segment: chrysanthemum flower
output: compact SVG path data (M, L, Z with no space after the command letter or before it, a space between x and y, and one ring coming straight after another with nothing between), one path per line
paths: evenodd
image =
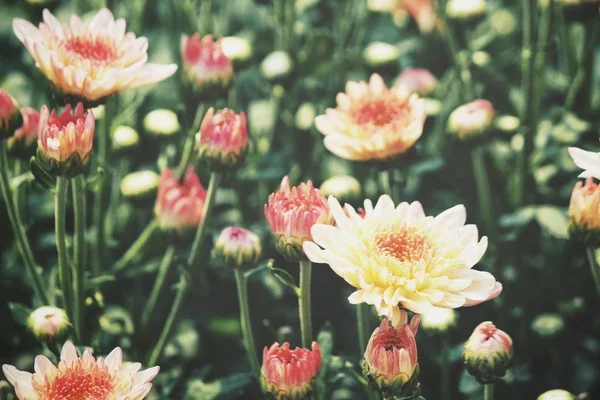
M497 378L505 375L506 371L511 366L513 352L512 345L512 340L509 335L499 329L489 320L478 325L469 339L465 344L463 351L463 359L469 373L475 377L480 382L485 384L494 382Z
M20 112L17 101L8 93L0 88L0 140L2 140L13 135L17 129L23 124L23 118Z
M290 187L289 180L287 176L282 181L279 190L269 195L268 202L264 207L265 217L275 237L277 250L289 261L299 261L306 258L301 245L307 240L312 240L311 231L312 226L317 223L332 225L333 221L326 198L319 190L315 188L310 180L295 187Z
M419 324L419 316L415 315L411 320L409 325L406 311L401 311L401 319L396 326L390 326L388 319L384 318L379 327L375 329L370 338L364 355L363 368L363 373L370 385L379 390L386 399L393 396L406 397L414 395L418 385L418 376L419 372L416 341L415 337Z
M141 367L141 363L133 363L126 367L122 367L122 351L118 346L105 358L100 357L96 359L88 348L80 358L75 347L71 342L67 342L62 346L61 359L57 367L45 356L39 355L35 358L34 373L17 370L14 366L5 364L2 368L7 379L14 387L19 400L97 399L110 400L141 400L147 395L153 385L149 382L157 375L159 370L157 366L138 372Z
M434 8L433 0L397 0L396 10L408 12L416 22L420 31L426 33L433 31L436 26L437 18ZM392 14L393 14L399 11L393 11Z
M200 129L196 136L199 158L207 163L212 170L223 171L229 171L237 169L242 165L247 151L248 143L246 116L244 112L237 114L232 110L228 109L219 110L215 113L213 108L210 108L203 119Z
M438 82L435 76L428 70L420 68L407 68L400 73L395 82L394 86L402 86L412 93L415 93L423 97L431 95L437 88Z
M71 105L67 105L61 114L57 114L56 110L49 111L46 105L42 107L39 124L38 155L49 167L50 171L57 175L70 177L79 174L87 164L92 147L95 127L95 120L92 112L88 110L84 113L83 103L78 103L73 113Z
M308 258L313 262L329 264L336 273L357 289L349 298L351 304L365 303L375 305L380 315L387 316L396 326L401 318L401 306L421 315L436 307L453 308L475 305L495 297L501 292L502 287L490 273L473 270L473 266L480 260L487 248L487 237L479 239L476 225L465 225L466 213L464 206L460 205L447 210L436 217L426 216L420 202L402 203L396 207L389 196L382 195L374 208L370 200L366 200L364 218L348 205L343 209L335 198L329 197L330 209L335 219L336 226L317 224L311 230L313 242L307 241L303 247Z
M590 245L597 245L600 241L600 186L594 182L593 178L588 177L584 183L580 181L576 183L571 196L569 210L569 229L571 236L580 238L585 241Z
M574 147L570 147L568 150L571 157L576 165L580 168L584 170L578 177L584 178L593 177L600 180L600 153L589 151Z
M213 251L213 257L225 265L235 268L242 268L253 267L259 259L261 252L261 245L260 238L254 233L246 229L239 227L232 226L224 229L219 236L215 244Z
M315 120L315 124L319 131L325 135L324 143L326 148L339 157L346 159L363 161L377 159L387 159L405 152L414 145L421 135L426 116L424 102L418 99L418 95L412 95L403 87L388 89L380 75L373 74L368 82L347 82L346 87L346 93L338 93L337 98L337 109L326 109L326 114L318 116Z
M44 22L39 25L39 29L27 21L17 18L13 20L13 29L19 40L23 43L41 71L51 82L59 93L84 100L88 103L101 103L104 98L119 91L158 82L171 76L177 69L177 65L162 65L147 63L148 40L144 37L137 38L133 33L126 33L126 23L124 19L115 19L110 10L103 8L91 20L85 23L76 15L71 16L70 25L60 23L58 19L47 10L43 12Z
M290 344L286 342L280 346L279 343L275 343L269 348L265 347L263 351L263 361L261 371L261 386L264 393L270 396L268 398L276 400L299 400L306 399L310 393L313 382L320 368L321 356L318 343L312 342L311 350L303 348L290 349Z
M233 73L232 63L223 51L221 39L214 41L212 35L208 35L201 38L197 33L191 36L183 34L181 37L180 47L184 71L184 79L192 85L197 90L203 90L217 86L224 88L228 86L231 80Z
M181 231L191 227L196 227L201 222L203 209L207 194L192 166L189 166L182 181L173 176L173 171L165 167L161 172L157 198L154 211L159 223L160 227L165 230L174 229Z

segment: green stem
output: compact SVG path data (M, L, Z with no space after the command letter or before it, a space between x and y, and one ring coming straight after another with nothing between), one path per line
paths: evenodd
M194 152L196 142L195 135L198 130L201 123L205 108L205 104L200 104L197 108L193 123L191 127L189 127L189 133L182 154L181 160L176 172L176 176L178 179L182 179L191 160Z
M250 315L247 285L247 278L244 271L235 268L235 274L240 312L240 319L245 347L250 364L252 372L257 381L260 381L260 365L257 356L255 343L251 323L251 319Z
M573 110L580 91L583 84L587 81L591 81L591 75L593 72L593 55L595 54L594 50L600 34L600 24L595 20L595 25L589 36L586 35L587 46L584 48L581 61L567 94L564 107L568 111ZM583 104L583 106L589 107L589 104Z
M361 358L365 353L368 340L370 333L371 335L370 312L369 305L363 303L357 305L356 308L357 326L360 354Z
M486 150L484 146L477 146L472 149L472 165L481 215L483 221L486 228L486 233L492 240L495 236L495 222L493 208L492 193L487 173L485 162L485 154Z
M115 264L114 271L120 271L127 267L132 260L138 255L156 230L158 226L158 222L154 218L142 232L136 240L124 254Z
M70 271L67 259L66 236L65 220L66 208L66 201L68 181L65 177L58 177L56 185L55 206L55 223L56 245L58 258L59 276L63 299L63 307L66 311L68 316L73 322L72 303L72 291Z
M488 384L485 384L484 387L484 400L493 400L494 398L494 384L492 383Z
M569 36L568 27L565 21L564 13L562 5L560 1L552 1L557 28L559 36L559 46L562 53L560 59L564 64L567 73L569 77L572 77L575 71L575 60L572 47L572 43Z
M299 312L301 332L302 342L302 346L305 348L310 348L312 341L311 299L311 281L312 263L308 260L300 261L300 292L298 300L299 302Z
M115 223L117 219L116 213L119 205L121 196L120 183L128 168L130 161L127 157L123 157L118 161L118 166L112 180L109 200L108 205L105 229L105 234L107 238L112 238L115 230Z
M22 198L21 194L23 185L19 185L18 187L13 189L13 194L14 202L16 209L19 214L23 212L23 208L21 202ZM21 159L17 158L14 162L13 178L19 176L22 172L22 165L23 163Z
M464 54L459 51L455 35L452 27L444 15L442 18L444 23L445 31L444 38L446 41L449 52L463 86L463 101L467 102L473 100L476 96L473 84L472 75L469 68L467 59Z
M83 340L83 333L85 298L86 249L85 232L86 207L85 190L85 179L81 174L72 179L73 204L74 218L74 239L73 243L74 249L74 257L73 278L74 282L73 303L73 321L75 337L81 344Z
M44 305L50 305L49 298L43 283L43 279L36 266L33 254L26 233L11 192L10 179L8 175L9 168L8 163L7 144L6 140L0 140L0 191L5 200L7 211L18 249L33 284L33 288L37 298Z
M98 276L102 268L102 264L106 262L106 255L104 205L103 205L105 193L107 174L105 173L100 182L94 196L93 222L96 230L96 236L93 248L94 252L92 270L94 276ZM104 130L98 135L98 145L97 150L99 165L109 165L109 145L112 122L115 112L115 98L112 97L106 100L102 126Z
M186 293L189 288L187 278L182 274L179 281L174 301L160 336L148 359L147 366L154 366L158 360L162 352L168 338L173 325Z
M222 176L219 172L212 172L211 175L207 194L202 213L202 219L199 225L187 260L187 264L190 269L194 266L201 249L202 244L205 232L208 226L208 222L220 180L221 180Z
M168 272L172 263L175 250L175 246L171 245L167 247L167 249L160 264L156 278L150 295L142 314L142 332L146 332L148 329L148 325L154 312L155 307L161 291L163 289Z
M586 253L592 274L598 294L600 295L600 267L598 264L595 253L595 248L587 246Z
M445 334L442 340L441 371L441 387L440 400L447 400L451 397L450 376L450 363L449 356L450 348L447 337Z

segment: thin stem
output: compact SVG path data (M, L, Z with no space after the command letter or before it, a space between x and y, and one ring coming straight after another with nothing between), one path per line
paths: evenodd
M447 47L463 86L463 101L467 102L473 100L476 95L473 85L472 76L468 65L468 61L465 56L459 50L454 32L451 25L446 19L444 14L443 19L445 33L444 38L446 41Z
M115 264L114 271L120 271L127 267L132 260L138 255L156 230L158 226L158 222L154 218L146 227L139 236L136 240L124 254Z
M596 20L594 27L591 33L587 39L587 45L584 49L581 61L571 85L567 93L564 107L567 111L571 111L575 106L578 95L582 86L587 80L591 81L590 77L593 71L593 55L595 54L594 49L600 35L600 24Z
M492 383L488 384L485 384L484 387L484 400L493 400L494 398L494 384Z
M575 69L575 58L573 53L572 44L570 39L567 25L565 21L564 13L562 5L560 1L553 1L554 14L555 16L556 24L559 36L559 46L562 54L560 58L566 68L566 71L569 77L573 76Z
M104 207L103 202L104 200L107 175L105 174L103 178L100 182L94 196L93 223L96 230L96 239L93 247L94 253L92 269L94 276L98 276L102 268L102 264L106 261L105 254L106 256ZM98 136L98 143L97 152L100 165L106 165L110 162L109 157L109 148L108 144L110 139L111 123L115 115L115 98L107 98L105 105L105 113L102 126L103 130Z
M86 205L85 190L85 179L81 174L72 179L73 204L74 218L74 239L73 243L74 249L74 257L73 278L74 282L73 315L73 322L76 339L81 343L83 340L83 331L85 300L86 247L85 234Z
M203 208L202 219L199 225L187 260L187 264L190 268L194 266L201 249L204 234L208 226L208 221L210 216L210 212L212 208L219 183L222 177L220 173L216 172L212 172L211 175L208 189L205 203Z
M122 178L128 169L130 161L127 157L123 157L118 161L118 166L112 180L112 185L108 205L105 230L105 234L107 238L112 238L115 227L115 222L117 219L116 215L120 200L121 194L119 186Z
M154 312L155 307L161 291L165 284L165 280L172 264L175 248L172 244L167 249L160 264L156 278L150 295L142 314L142 332L147 331L150 320Z
M481 216L487 231L486 233L492 240L495 236L495 222L493 208L492 194L485 163L485 155L486 149L482 146L473 147L471 155L473 172L476 186Z
M587 246L586 253L592 274L598 294L600 295L600 267L598 264L595 253L595 248Z
M13 197L11 194L10 179L8 175L8 163L7 144L6 140L0 140L0 191L5 200L7 211L18 249L24 263L26 269L31 279L36 296L43 305L50 305L49 298L43 283L43 279L40 273L37 269L33 254L22 222Z
M252 372L257 381L260 381L260 365L257 356L255 343L251 323L251 319L250 315L247 285L247 278L244 271L235 268L235 274L240 312L240 319L245 347L250 364Z
M58 259L59 275L63 299L63 307L66 311L68 316L73 320L72 305L72 291L70 271L67 259L66 238L65 218L66 210L66 201L68 184L68 180L64 177L58 177L56 185L55 206L55 225L56 243Z
M368 340L369 336L371 332L369 309L369 305L363 303L356 306L357 326L360 354L361 358L365 353Z
M175 298L168 316L160 336L148 359L147 365L152 366L156 364L162 352L168 338L173 325L186 293L189 288L187 278L182 274L178 283Z
M16 209L18 213L23 213L22 200L22 195L21 197L22 189L22 185L20 185L16 188L13 188L13 192L14 202ZM13 178L19 176L22 172L22 167L23 163L21 159L17 158L14 163Z
M311 308L311 281L312 263L308 260L300 261L300 294L298 299L299 303L299 310L302 344L304 348L310 348L312 341L312 331Z
M199 128L201 121L203 114L204 116L205 105L201 103L197 108L193 123L191 127L189 127L189 133L182 154L181 160L176 173L176 177L180 180L184 176L187 168L192 158L195 147L195 134Z

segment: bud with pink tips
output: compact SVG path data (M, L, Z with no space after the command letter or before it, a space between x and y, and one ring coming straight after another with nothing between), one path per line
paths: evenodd
M494 108L491 102L481 99L477 99L470 103L461 106L454 110L451 114L448 121L448 131L452 134L456 135L460 140L470 139L482 136L489 131L492 126L494 120L495 114Z
M51 342L55 343L61 341L66 338L71 330L71 323L64 309L51 306L42 306L31 312L27 320L27 326L31 331L39 340Z
M280 345L276 342L269 348L265 347L263 351L263 362L261 370L261 387L267 399L278 400L302 400L311 398L313 382L319 371L321 362L320 348L317 342L312 342L311 349L301 348L290 349L290 344L286 342Z
M201 92L206 91L210 89L213 96L215 90L226 89L230 83L233 75L233 70L231 60L224 54L221 39L214 41L212 35L202 37L197 33L191 36L181 35L181 54L183 61L183 67L184 81L192 86L194 90Z
M244 112L237 114L232 110L226 108L215 113L214 109L210 107L203 120L200 129L196 136L198 153L198 157L205 162L211 170L220 172L225 171L232 171L241 167L245 159L248 146L248 141L246 117Z
M307 259L302 246L305 241L312 240L311 227L317 223L329 225L333 225L333 217L329 210L329 206L326 198L319 190L315 188L310 180L295 187L290 187L289 179L286 175L282 181L279 190L269 195L268 202L264 207L265 216L275 238L277 250L289 261L295 262Z
M513 355L512 340L508 334L498 328L489 320L478 325L464 346L463 353L463 360L469 373L476 378L479 383L486 384L492 383L498 378L503 377L511 364Z
M219 236L215 244L213 251L213 257L222 264L229 267L240 269L251 268L257 263L261 253L261 245L260 238L254 233L242 227L231 226L224 229Z
M17 101L8 93L0 88L0 140L5 139L13 135L18 128L23 124L23 119Z
M90 110L84 111L83 103L78 103L74 110L68 104L60 115L53 109L51 113L46 106L42 107L39 124L38 151L38 158L42 160L54 175L70 178L83 172L88 165L93 142L95 126L95 118Z
M403 70L396 79L394 86L401 86L408 90L411 93L415 93L422 97L432 96L438 87L438 82L435 76L428 70L420 68L408 68Z
M173 175L172 169L164 168L161 172L157 198L154 211L160 227L164 230L175 230L182 232L189 228L194 228L198 226L203 217L203 209L207 194L198 177L193 167L190 166L181 181Z
M406 311L402 310L399 324L395 326L391 325L386 317L382 322L379 327L375 329L370 338L365 353L363 363L363 373L371 387L380 391L384 398L416 396L419 392L419 369L415 336L417 332L420 319L419 315L415 315L409 322Z

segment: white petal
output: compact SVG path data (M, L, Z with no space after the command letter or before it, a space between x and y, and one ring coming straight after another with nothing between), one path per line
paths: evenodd
M122 351L120 347L116 347L115 349L110 352L108 356L106 356L105 361L105 362L111 371L115 371L119 369L120 369L122 361Z
M36 374L47 375L56 373L58 370L56 367L49 359L42 355L38 355L35 359L34 366L34 370Z
M66 342L65 342L62 348L60 357L61 361L65 361L68 365L74 360L78 358L77 352L75 347L72 342L68 341Z

